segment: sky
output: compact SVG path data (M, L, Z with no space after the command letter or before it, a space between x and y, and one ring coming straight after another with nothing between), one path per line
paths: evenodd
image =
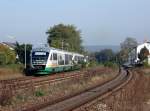
M60 23L67 24L72 24L76 26L78 30L81 30L81 34L83 42L83 45L118 45L125 40L126 37L131 37L136 38L139 43L143 42L145 39L150 40L150 0L0 0L0 42L5 41L11 42L18 41L22 43L42 44L47 42L47 36L45 33L49 28Z

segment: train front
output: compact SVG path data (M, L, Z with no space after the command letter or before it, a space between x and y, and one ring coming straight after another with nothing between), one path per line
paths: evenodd
M34 73L35 74L48 74L48 73L45 69L49 55L49 53L50 49L48 48L34 48L33 50L32 48L31 55L31 66Z

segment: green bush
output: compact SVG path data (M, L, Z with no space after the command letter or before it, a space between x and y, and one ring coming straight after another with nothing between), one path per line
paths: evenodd
M145 67L150 67L150 65L148 63L148 58L144 60L143 65Z
M6 63L6 58L5 54L6 53L0 52L0 65L5 65Z
M14 51L10 50L7 46L1 45L0 46L0 65L11 64L15 63L16 60L16 56Z
M88 67L94 67L98 65L98 62L94 61L90 61L88 64Z
M105 62L104 65L105 67L116 68L117 68L117 64L112 62Z
M21 72L22 74L24 67L24 65L22 64L6 64L8 65L4 64L0 64L0 68L3 68L10 69L14 72Z
M44 92L42 90L38 90L36 91L35 92L35 96L38 97L44 96Z

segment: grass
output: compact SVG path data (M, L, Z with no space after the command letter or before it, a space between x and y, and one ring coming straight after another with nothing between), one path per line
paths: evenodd
M15 107L15 106L18 107L18 106L21 107L24 103L24 105L33 104L34 102L34 104L38 103L37 104L46 99L53 101L54 100L60 98L58 97L66 96L70 94L76 93L94 85L102 83L111 78L115 76L115 71L109 70L108 70L104 72L99 73L101 74L94 75L89 78L74 78L70 80L66 80L59 82L53 83L48 85L44 85L39 87L36 87L32 92L30 88L28 90L24 90L15 94L18 94L12 98L15 98L10 102L15 103L12 106ZM10 104L9 108L11 106L11 105ZM30 93L28 92L31 91Z
M16 71L20 71L19 72L23 70L24 67L23 64L10 64L6 65L0 65L0 68L5 68L10 69L16 72Z
M134 71L133 76L134 74L134 77L130 83L125 86L125 87L113 94L107 98L100 101L98 99L93 103L92 104L87 106L86 109L89 109L85 111L150 111L150 107L149 103L150 99L150 85L149 87L150 81L150 76L145 75L145 71L142 69ZM101 105L105 105L105 107L101 107ZM149 70L146 70L146 74L147 72ZM98 109L102 108L101 109L101 110Z
M43 90L37 90L36 92L35 90L35 95L36 97L40 97L45 95Z
M88 67L92 67L90 68L95 67L107 67L117 69L118 68L118 64L114 62L109 61L105 62L102 62L90 61L88 65Z
M23 72L23 65L21 64L9 64L11 65L6 65L0 66L0 80L10 79L20 77L24 76L23 75L22 70Z
M116 63L110 62L105 62L104 65L106 67L114 68L118 68L118 65Z

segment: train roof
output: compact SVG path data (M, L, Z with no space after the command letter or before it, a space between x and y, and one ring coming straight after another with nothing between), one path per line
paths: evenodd
M32 51L32 52L37 51L44 51L49 52L50 50L50 48L48 47L35 47L37 48L33 48Z
M43 51L50 52L48 51L53 50L60 51L70 53L82 56L84 55L78 53L66 51L64 50L51 47L47 47L49 46L45 47L37 47L32 49L32 52L37 51Z

